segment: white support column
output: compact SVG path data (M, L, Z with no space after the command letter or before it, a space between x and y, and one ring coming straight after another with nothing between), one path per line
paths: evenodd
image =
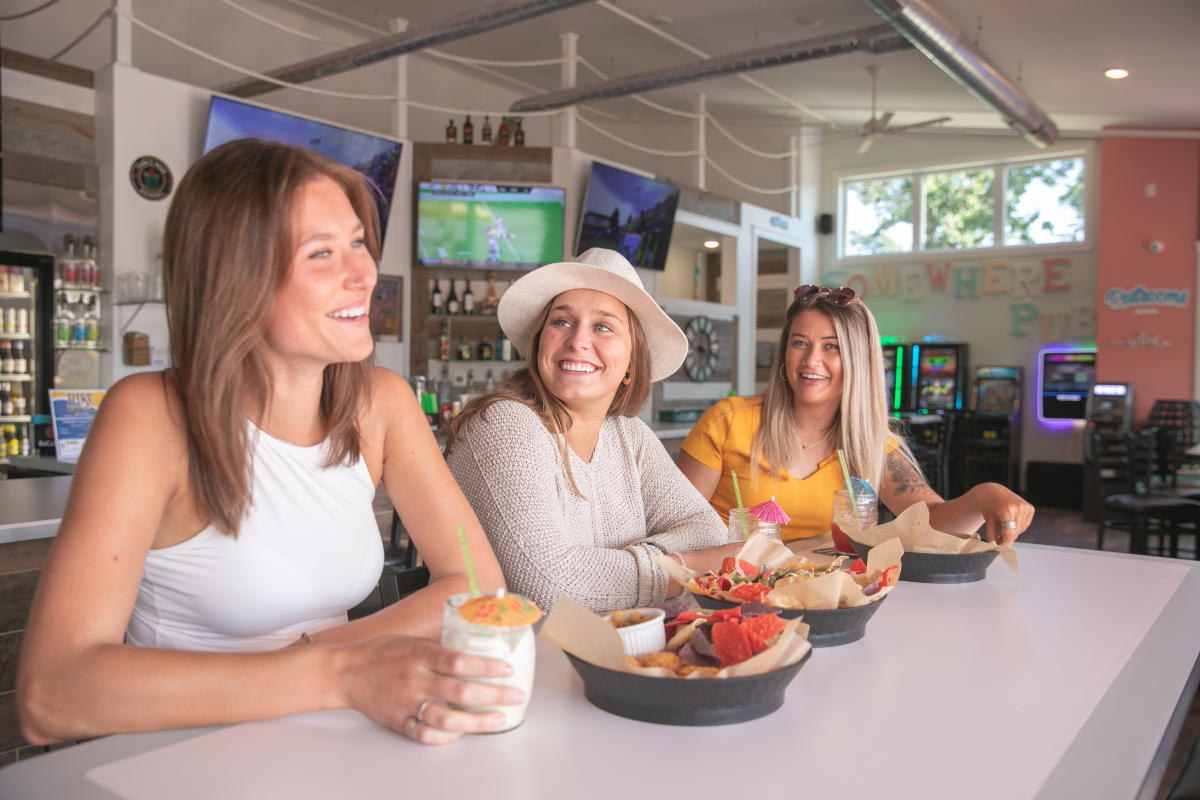
M132 24L128 18L133 12L132 4L134 0L113 0L112 4L113 10L112 42L113 62L119 64L132 66Z
M393 125L393 135L400 139L408 139L408 106L407 101L409 89L408 81L407 56L402 56L391 59L394 81L394 90L397 97ZM406 31L409 25L408 20L397 17L389 19L389 31L394 34Z
M801 144L801 137L793 135L788 138L788 150L794 154L785 159L788 184L794 187L789 194L789 215L793 217L799 217L801 212L800 201L801 174L799 157Z
M693 102L693 110L697 115L695 122L695 146L699 153L697 157L695 181L698 188L702 190L707 190L706 179L706 97L703 93L696 95Z
M560 88L565 89L575 88L577 80L577 54L578 34L571 32L560 33L562 63L560 67ZM575 106L569 106L563 110L558 118L558 145L570 148L576 148L577 120L578 111Z

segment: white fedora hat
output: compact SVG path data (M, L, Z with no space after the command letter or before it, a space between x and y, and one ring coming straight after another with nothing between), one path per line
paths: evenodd
M646 291L635 269L619 252L603 248L590 248L570 261L546 264L516 280L501 297L498 308L498 320L506 336L522 351L528 348L539 316L553 298L564 292L576 289L589 289L609 294L624 303L638 319L645 333L651 361L650 381L657 381L672 375L683 362L688 352L687 337Z

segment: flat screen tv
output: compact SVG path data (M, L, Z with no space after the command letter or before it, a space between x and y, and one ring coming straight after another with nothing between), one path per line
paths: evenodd
M1042 420L1086 420L1087 398L1095 379L1096 355L1094 350L1048 350L1040 352L1038 395L1039 399L1038 417Z
M636 267L658 270L664 270L680 190L676 187L594 161L580 220L576 255L592 247L603 247L619 251Z
M563 259L563 239L565 191L558 187L455 182L420 181L417 190L417 232L414 238L418 263L424 266L450 266L501 269L529 269Z
M211 101L204 148L205 153L225 142L241 138L255 138L306 147L361 172L377 186L382 196L376 198L380 221L381 243L386 230L402 149L401 142L374 135L352 130L214 95Z

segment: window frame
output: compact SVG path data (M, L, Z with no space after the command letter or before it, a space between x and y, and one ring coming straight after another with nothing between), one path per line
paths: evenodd
M1015 257L1050 252L1066 252L1095 249L1095 198L1099 188L1094 145L1018 156L935 163L914 167L856 172L845 171L836 176L838 217L834 262L851 264L883 260L898 262L924 261L930 259ZM1084 238L1079 241L1054 243L1005 245L1007 177L1009 168L1075 158L1082 159L1085 184L1083 217L1084 223ZM981 169L993 169L992 194L993 209L992 222L993 245L988 247L964 248L920 249L926 233L924 186L923 177L933 174ZM908 177L911 186L913 215L912 226L913 234L912 249L906 252L859 255L846 255L847 241L847 205L848 185L857 182Z

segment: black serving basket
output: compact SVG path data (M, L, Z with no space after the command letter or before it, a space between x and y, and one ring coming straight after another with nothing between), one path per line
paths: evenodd
M904 581L947 584L976 582L984 579L988 568L998 554L997 549L983 552L955 554L951 553L921 553L904 551L899 580ZM871 547L851 540L852 545L859 556L865 560Z
M656 677L613 670L595 665L565 653L572 666L583 680L585 697L596 707L619 716L640 721L671 725L702 726L739 723L766 716L782 706L786 687L811 655L810 649L800 660L783 668L751 676L724 678L692 678Z
M884 595L875 601L859 606L835 609L820 610L802 609L779 609L781 618L790 619L802 616L804 623L809 625L808 640L813 647L826 647L846 644L863 638L867 622L876 612L888 595ZM738 604L717 599L707 595L695 594L696 601L704 609L727 609Z

